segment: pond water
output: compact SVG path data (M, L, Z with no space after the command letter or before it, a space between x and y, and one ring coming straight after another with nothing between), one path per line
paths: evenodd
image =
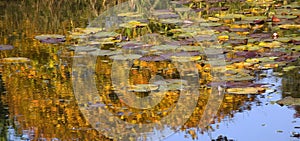
M128 1L116 0L110 1L100 0L81 1L24 0L22 1L0 1L0 119L0 140L108 140L164 140L168 141L181 140L216 140L220 141L233 140L245 141L256 140L263 141L267 140L278 141L300 139L300 33L300 2L296 0L265 1L261 2L249 0L204 0L199 1L133 0Z

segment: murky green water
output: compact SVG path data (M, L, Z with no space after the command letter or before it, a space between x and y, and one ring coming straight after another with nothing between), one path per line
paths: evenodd
M177 2L177 5L185 4L185 8L166 10L166 4L175 5L164 1L148 13L155 18L146 20L139 18L115 31L123 36L108 36L111 32L104 34L82 34L87 25L99 27L101 21L107 27L114 18L139 16L130 13L108 16L102 21L98 16L108 8L123 1L34 1L26 0L24 1L0 1L0 57L1 61L0 110L0 140L24 140L28 138L34 140L110 140L106 133L121 133L123 137L117 140L155 140L159 137L164 140L225 140L225 136L229 139L242 141L258 140L265 141L299 140L300 128L299 122L300 112L299 106L300 68L299 64L300 6L298 1L266 1L262 2L244 1L230 1ZM66 41L61 43L55 39L36 40L36 36L42 34L61 34L67 36ZM146 6L155 5L156 1L143 1L132 5L136 11L143 10ZM223 60L208 60L219 55L226 59L226 66L219 67ZM218 87L222 84L215 76L222 77L226 75L227 86ZM143 48L139 48L142 44L127 41L144 40ZM128 56L117 56L118 52L129 54ZM142 136L135 136L135 133L146 131ZM127 92L137 97L126 97ZM118 120L131 124L114 123ZM75 36L87 36L76 40ZM159 35L170 38L155 38ZM218 46L222 47L222 52L218 54L219 50ZM151 87L146 87L142 84L151 84ZM146 98L141 103L138 98ZM16 58L10 57L24 57L30 59ZM185 96L181 102L180 95ZM97 28L90 31L96 33ZM132 64L127 62L133 58ZM161 46L162 42L168 46ZM197 50L198 45L203 48ZM170 54L170 47L174 54ZM54 43L45 43L47 40Z

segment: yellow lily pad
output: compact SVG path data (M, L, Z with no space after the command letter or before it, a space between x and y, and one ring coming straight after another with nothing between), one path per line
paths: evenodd
M285 72L286 72L290 71L299 67L300 66L286 66L288 67L284 67L283 70Z
M277 41L272 41L274 42L263 42L259 43L259 46L263 47L276 48L280 47L282 43Z
M245 88L228 88L226 91L231 94L258 94L266 90L264 89L266 88L256 87L247 87Z
M1 62L4 63L25 63L30 61L30 59L23 57L7 57L9 58L5 58L1 59Z

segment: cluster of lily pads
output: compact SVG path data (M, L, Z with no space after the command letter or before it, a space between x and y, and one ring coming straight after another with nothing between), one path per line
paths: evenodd
M247 83L255 79L254 74L252 70L259 70L283 67L283 71L298 68L297 66L286 66L291 62L297 61L300 56L300 43L299 8L296 1L290 5L284 5L270 1L265 2L260 6L268 8L265 10L260 10L253 8L246 8L237 12L229 13L230 9L225 1L209 1L199 2L190 1L186 2L180 1L170 1L167 5L173 8L165 8L155 9L155 7L148 9L141 10L111 11L107 15L101 16L96 20L87 28L76 28L67 36L51 34L39 35L34 38L43 43L57 44L65 42L73 45L66 50L70 51L74 51L78 54L83 53L87 53L96 56L108 56L110 60L135 60L149 62L193 61L204 66L214 66L221 61L217 59L213 59L207 60L210 55L219 54L225 54L226 68L224 79L230 82L243 82ZM264 88L259 88L247 87L240 85L244 88L238 89L229 88L228 93L255 93L261 92ZM16 58L5 58L0 61L4 62L28 62L27 58L18 57ZM9 45L1 45L1 51L14 48ZM246 1L241 7L255 4L250 1ZM207 12L204 16L200 16L203 12ZM220 51L216 53L216 48Z
M42 43L49 44L55 44L63 46L62 52L75 52L75 56L69 57L97 56L105 64L109 65L114 61L133 61L135 69L149 68L154 73L162 73L166 78L169 73L175 74L175 78L167 79L163 81L156 81L151 84L145 84L133 83L133 85L129 86L128 91L138 93L146 93L162 89L170 91L183 90L187 85L184 81L179 78L178 71L173 65L164 65L179 62L194 62L199 71L200 81L200 85L205 87L222 86L226 88L226 93L233 94L259 94L267 91L270 84L252 83L257 77L256 72L267 69L272 69L277 68L287 73L291 70L298 69L300 66L291 66L293 62L299 61L300 53L300 10L299 3L295 2L288 5L268 0L261 2L254 2L250 0L245 1L241 0L232 0L240 9L234 9L224 0L202 0L200 1L172 1L168 2L166 7L135 10L117 9L120 11L113 11L114 15L109 13L92 22L89 28L77 28L73 30L67 35L58 35L48 34L35 36L35 39ZM225 74L220 79L227 81L225 85L221 82L215 82L214 76L210 74L213 69L217 69L221 62L225 62L226 65L224 70L218 69L219 73ZM1 59L1 63L29 63L30 59L23 57L10 57ZM0 50L10 50L14 48L12 45L0 45ZM162 117L168 113L164 111L155 109L158 115ZM292 98L288 97L277 103L289 103ZM119 112L117 115L123 118L130 118L125 113ZM90 105L90 107L102 107L106 105ZM172 93L170 97L177 98L177 93ZM142 116L138 114L135 116L142 120ZM171 67L167 69L161 66L168 66ZM147 123L149 119L143 116ZM226 56L223 58L218 58L218 56ZM278 76L283 74L276 73Z

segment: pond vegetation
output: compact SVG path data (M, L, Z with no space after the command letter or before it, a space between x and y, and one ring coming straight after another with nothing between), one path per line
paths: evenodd
M136 125L156 123L156 131L184 133L186 138L196 140L202 135L223 129L218 126L241 113L253 110L262 105L283 106L286 111L293 109L294 122L299 124L300 110L300 78L300 1L286 0L279 1L225 0L154 1L148 0L133 1L77 0L71 1L34 0L12 1L0 1L1 18L0 23L0 81L0 136L2 141L6 138L41 140L102 140L117 139L117 135L100 132L97 128L109 128L111 124L101 123L103 119L112 120L117 119ZM150 133L145 136L135 136L135 133L146 132L130 125L123 128L120 124L113 128L114 132L125 134L118 140L155 139ZM299 139L299 126L294 126L296 130L286 131L271 128L275 134L284 134L283 138L287 140ZM168 120L162 120L174 111L183 114L181 118L169 116ZM226 134L210 137L210 140L227 140ZM95 82L96 90L85 91L86 87L92 86ZM94 119L89 116L102 115L101 119ZM100 109L106 109L110 114L103 113ZM138 103L137 99L144 99L144 103ZM268 140L277 140L269 136ZM237 140L247 140L245 137ZM182 108L176 108L176 104ZM172 133L164 133L168 136Z

